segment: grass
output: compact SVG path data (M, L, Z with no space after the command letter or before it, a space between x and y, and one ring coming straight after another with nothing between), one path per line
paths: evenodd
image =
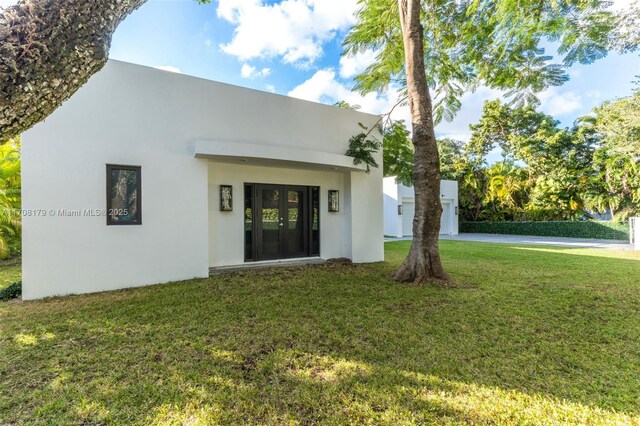
M445 241L441 243L444 262L460 288L406 285L390 281L388 277L408 252L408 241L386 243L386 263L361 266L331 265L230 275L138 289L33 302L0 302L0 424L125 424L449 424L640 424L640 253Z
M14 257L9 259L4 260L0 260L0 290L21 279L21 257Z

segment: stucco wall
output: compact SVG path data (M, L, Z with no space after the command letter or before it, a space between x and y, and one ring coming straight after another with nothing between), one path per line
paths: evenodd
M402 215L398 215L398 206L402 204L399 200L399 186L395 181L395 177L388 177L383 179L384 215L384 235L396 237L402 237Z
M380 190L382 179L382 168L371 169L370 175L360 172L350 172L349 177L350 189L347 193L351 204L351 240L352 260L357 263L376 262L384 259L383 230L383 212L381 208L383 204L383 196ZM382 166L382 159L378 158L376 162Z
M210 199L210 187L217 179L208 160L194 157L194 144L199 140L233 141L344 154L349 136L359 131L358 122L373 123L377 117L369 115L115 61L110 62L70 99L44 122L37 125L23 136L23 207L24 211L105 209L106 163L142 166L142 226L107 226L105 217L28 216L24 218L23 243L23 299L30 299L53 295L92 292L206 276L210 265L236 264L238 259L231 240L221 231L234 216L216 218L211 209L217 200ZM227 165L225 181L231 180L237 195L243 192L234 182L248 181L318 185L339 187L345 208L351 201L347 197L354 184L363 209L380 200L381 171L377 168L370 176L360 172L321 172L262 167L247 171L241 178L242 168ZM324 217L321 243L323 257L347 256L359 261L382 260L382 211L370 213L366 223L353 227L350 209L345 209L332 218ZM359 235L354 246L353 235L366 227L367 235ZM354 248L366 247L368 251L354 255Z
M22 146L22 176L23 210L46 210L47 216L25 216L23 224L23 299L30 299L53 295L91 292L164 282L207 275L207 165L193 158L188 122L193 122L190 113L169 101L172 97L165 85L166 76L160 72L141 72L147 69L120 63L110 63L45 121L24 134ZM106 226L106 217L50 215L49 211L106 208L106 163L141 166L142 188L142 226Z

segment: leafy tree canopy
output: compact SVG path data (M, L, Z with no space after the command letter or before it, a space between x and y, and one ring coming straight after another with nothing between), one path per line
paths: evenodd
M588 203L593 209L600 210L609 209L616 214L616 219L624 219L640 213L640 91L636 91L632 96L615 101L606 102L594 110L594 114L580 119L578 128L584 137L593 139L598 145L593 157L593 165L596 175L589 190Z
M591 129L581 125L570 128L560 128L555 119L528 106L517 108L511 107L498 100L485 102L482 115L477 123L471 125L472 135L468 143L445 138L437 141L440 154L440 166L443 178L457 180L459 184L459 199L460 213L463 220L561 220L582 218L586 216L585 207L602 212L609 208L597 206L591 201L592 194L602 194L602 188L598 186L598 171L594 169L594 154L600 145L594 123ZM394 155L385 156L385 168L397 172L399 164L386 164L397 160L396 138L389 138L386 146L391 145ZM486 161L488 153L495 147L502 148L503 160L490 165Z
M385 177L394 176L397 182L407 186L413 186L413 172L414 150L409 132L403 121L393 121L387 125L383 133L383 171ZM465 142L447 138L442 138L437 140L440 157L440 165L442 178L456 180L461 166L461 161L468 165L468 158L465 153L468 146Z
M478 123L470 125L472 136L466 148L476 162L482 162L493 148L500 147L505 160L522 162L540 172L550 172L569 163L574 168L584 168L589 166L593 150L593 140L586 138L576 138L571 130L559 128L559 122L552 117L537 111L531 106L513 108L497 100L485 102L481 119Z
M595 109L593 114L580 118L572 128L560 128L554 118L529 107L513 108L497 100L486 102L480 120L471 126L472 136L468 143L445 140L438 141L441 155L440 167L445 178L458 180L461 218L465 220L567 220L584 218L594 213L610 212L615 220L623 220L640 213L640 92L636 91L632 96L607 102ZM486 156L495 146L503 150L503 161L487 165Z
M394 121L384 130L383 141L383 170L384 176L396 176L396 181L410 187L413 182L413 172L414 150L410 136L410 132L406 128L403 121Z
M432 0L422 2L422 23L424 30L425 64L428 83L435 93L434 116L436 122L445 119L450 120L461 107L461 96L482 84L492 88L503 89L519 105L536 105L538 101L535 94L547 87L560 85L568 79L565 67L578 63L587 64L605 56L611 50L626 52L637 49L638 41L634 25L638 17L630 12L620 15L614 14L607 9L611 2L599 0ZM356 78L356 90L362 93L386 91L390 87L406 87L403 40L398 18L398 0L361 0L358 21L344 41L345 54L354 54L371 49L376 52L376 61ZM548 55L541 46L545 41L558 45L556 56Z

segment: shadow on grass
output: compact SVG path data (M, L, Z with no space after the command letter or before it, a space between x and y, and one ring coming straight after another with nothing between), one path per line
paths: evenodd
M639 318L638 262L611 258L591 258L546 252L515 250L505 246L488 249L482 244L442 244L446 266L455 279L476 288L451 290L398 284L387 279L407 250L396 243L387 249L388 263L363 266L330 266L256 272L140 289L0 307L0 385L0 418L1 422L214 423L450 423L632 423L639 412L640 329Z

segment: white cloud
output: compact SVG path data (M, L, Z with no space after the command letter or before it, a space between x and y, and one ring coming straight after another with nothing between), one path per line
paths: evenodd
M269 75L271 72L270 68L263 68L259 70L255 67L245 63L241 69L241 76L244 78L265 77Z
M360 111L376 114L384 114L389 112L396 103L399 95L398 91L391 91L385 95L379 95L371 93L364 96L351 91L349 87L340 81L335 70L330 67L316 72L313 76L289 92L289 96L327 104L333 104L342 100L352 105L361 105ZM439 137L448 137L459 140L468 141L471 135L469 125L478 122L481 117L484 102L488 100L500 99L504 102L508 102L501 91L480 86L474 93L467 93L461 97L462 108L451 123L444 121L437 125L435 134ZM542 103L540 110L560 119L571 119L596 105L602 100L602 94L595 90L586 92L582 95L572 91L563 91L555 86L538 95ZM399 106L393 111L392 118L396 120L403 120L410 128L410 114L407 106ZM499 153L493 153L494 158L499 158Z
M269 84L268 83L265 87L267 91L271 92L272 93L276 93L276 90L274 85Z
M372 50L368 50L354 55L340 57L340 69L339 73L342 78L350 78L362 72L375 61L376 56L376 52Z
M217 16L236 25L232 40L228 43L220 46L223 51L244 60L261 57L272 57L281 56L284 62L305 65L312 63L322 55L322 45L335 37L336 32L349 28L355 21L354 13L358 4L357 0L284 0L278 3L270 4L262 0L219 0Z
M153 68L170 72L178 73L182 73L181 69L177 67L169 65L163 65L161 66L156 66Z
M337 80L335 70L329 68L318 71L310 78L289 92L289 96L327 104L333 104L342 100L352 105L361 105L360 111L376 114L384 114L389 112L397 102L399 98L399 92L393 90L383 96L371 93L364 96L351 91L349 87ZM452 122L442 122L436 128L437 137L448 137L459 140L467 141L470 137L469 125L478 121L481 116L482 108L484 101L499 98L502 94L497 90L481 87L474 93L465 94L462 98L463 108ZM392 119L397 120L403 120L407 126L411 128L410 112L408 106L398 106L393 110Z
M385 114L389 112L397 102L399 93L393 90L385 95L379 95L372 93L363 96L350 90L350 88L340 82L336 78L336 73L334 69L329 68L318 71L310 78L290 91L288 95L294 97L316 102L321 102L327 104L334 104L340 101L345 101L350 104L360 106L360 111L375 114ZM409 123L409 118L408 107L404 106L399 106L393 110L392 118L397 120L402 119Z
M18 3L18 0L0 0L0 8L5 8L14 5Z
M570 91L561 92L558 88L552 87L539 94L539 98L541 102L540 109L547 114L555 117L569 115L583 108L583 99L580 94Z

